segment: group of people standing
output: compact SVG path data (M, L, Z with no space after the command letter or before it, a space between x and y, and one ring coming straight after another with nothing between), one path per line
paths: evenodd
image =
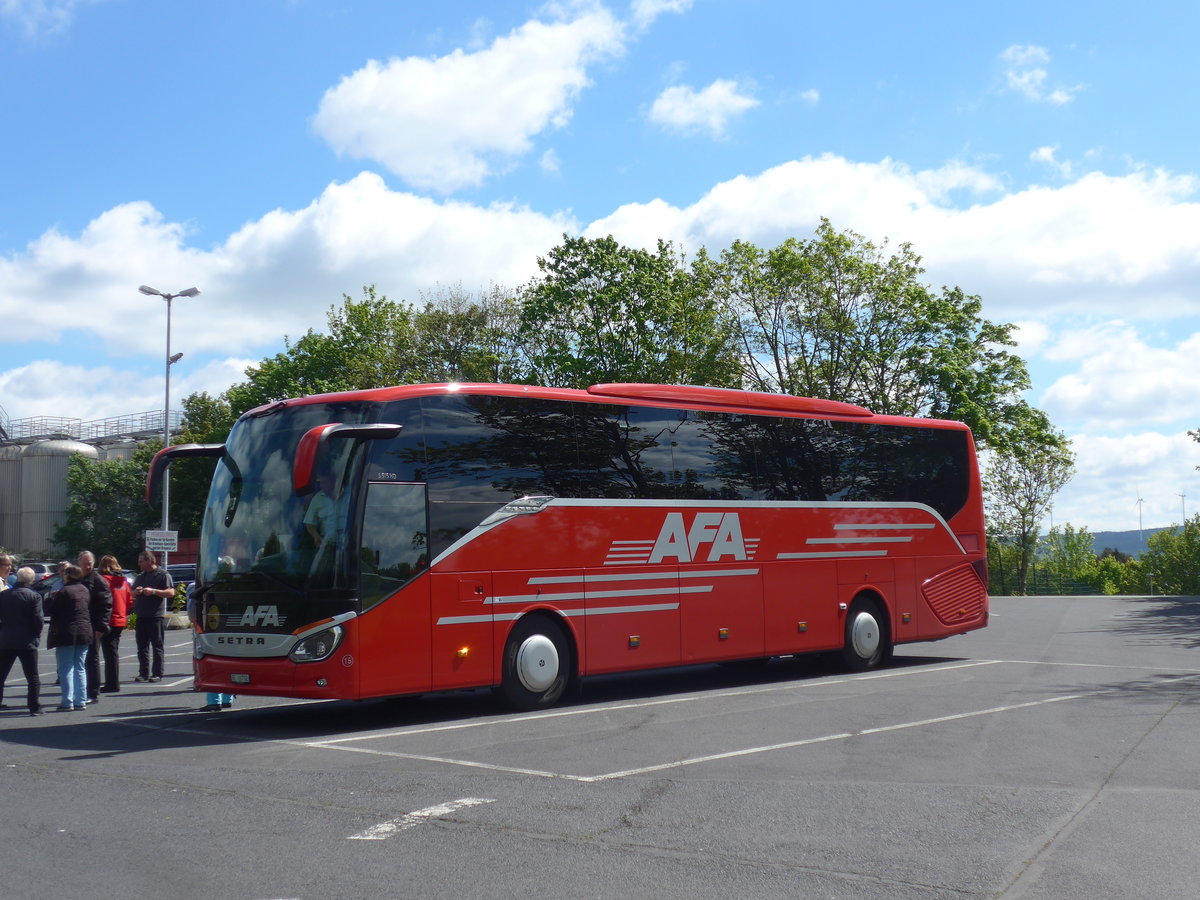
M175 593L171 576L159 566L154 552L144 549L138 557L140 572L130 586L115 556L102 556L98 569L91 551L80 552L76 563L60 562L57 587L44 598L31 588L36 576L31 568L21 567L12 578L12 558L0 554L0 707L4 707L2 687L15 661L20 661L28 686L27 702L30 715L43 715L37 657L43 627L48 617L47 647L55 651L57 675L61 689L60 711L77 711L99 701L99 694L120 691L119 646L131 612L136 615L135 628L139 672L134 682L159 682L164 673L164 643L167 602ZM101 652L104 658L101 678Z

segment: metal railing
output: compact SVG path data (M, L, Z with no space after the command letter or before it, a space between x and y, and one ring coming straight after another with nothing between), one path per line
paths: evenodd
M0 421L0 442L17 443L31 443L36 441L67 438L87 443L104 443L115 440L151 438L162 434L164 421L163 410L143 412L86 421L75 418L40 416ZM182 428L184 413L178 409L169 412L168 423L171 433L178 433Z

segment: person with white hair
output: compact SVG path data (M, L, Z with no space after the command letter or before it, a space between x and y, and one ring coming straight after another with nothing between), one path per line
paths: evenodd
M19 660L27 683L27 706L31 716L43 715L40 699L40 682L37 659L44 619L41 596L31 588L36 576L30 567L21 567L16 574L17 587L0 592L0 708L7 708L3 701L3 686L15 661Z

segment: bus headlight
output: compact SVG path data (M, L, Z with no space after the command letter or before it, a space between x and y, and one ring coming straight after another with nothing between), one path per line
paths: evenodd
M329 657L337 648L341 642L344 632L340 625L333 627L306 637L298 642L289 653L289 657L293 662L302 663L321 661Z

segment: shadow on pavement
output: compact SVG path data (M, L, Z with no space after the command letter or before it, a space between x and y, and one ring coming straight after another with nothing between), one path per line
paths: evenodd
M0 734L8 744L69 752L65 759L84 759L189 747L193 748L269 740L310 740L357 732L522 715L509 709L488 688L417 696L356 701L295 701L250 697L240 698L231 710L218 713L199 713L204 696L190 690L153 691L151 704L121 710L106 701L81 713L50 713L37 720L11 710L0 718ZM769 662L718 665L710 664L585 678L579 694L554 709L667 698L698 692L761 685L779 685L844 675L830 656L814 655L776 659ZM895 656L891 669L939 665L958 658Z

